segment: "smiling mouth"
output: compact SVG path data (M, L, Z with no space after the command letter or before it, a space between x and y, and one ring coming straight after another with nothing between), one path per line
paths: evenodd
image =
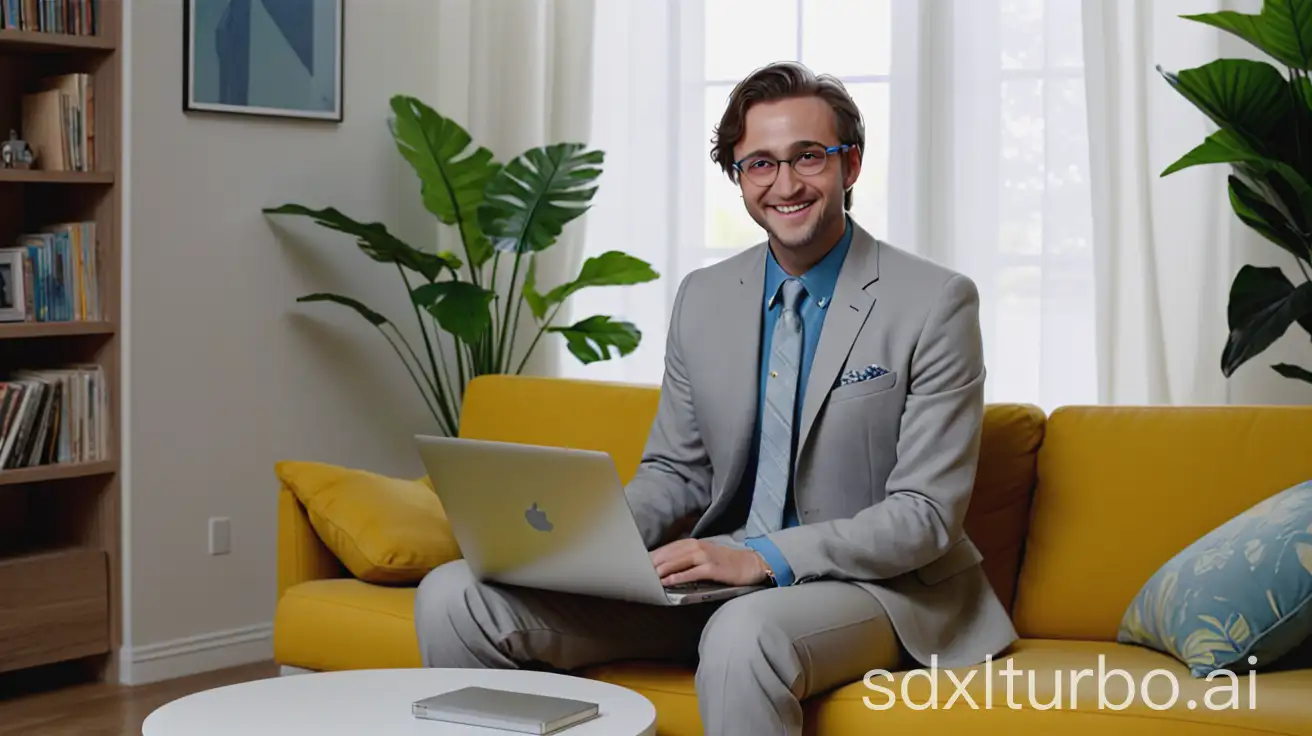
M814 202L810 201L806 202L786 205L773 205L772 209L781 214L787 216L791 216L796 215L808 209Z

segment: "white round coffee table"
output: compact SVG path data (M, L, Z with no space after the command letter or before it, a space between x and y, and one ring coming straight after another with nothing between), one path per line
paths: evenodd
M411 713L411 704L417 700L471 685L574 698L599 704L600 717L558 732L563 736L653 736L656 728L656 712L652 703L637 692L609 683L570 676L523 670L428 669L361 670L291 675L226 686L189 695L169 703L152 712L143 723L143 736L285 736L308 733L317 736L358 736L362 734L386 734L390 736L468 736L493 734L507 736L513 732L417 719Z

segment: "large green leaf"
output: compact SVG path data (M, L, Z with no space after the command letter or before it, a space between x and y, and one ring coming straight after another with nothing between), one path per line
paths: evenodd
M321 226L355 236L360 249L375 261L386 263L397 263L423 275L429 282L437 279L444 269L459 268L459 262L448 261L445 257L420 251L391 234L383 224L377 222L361 223L343 214L335 208L329 207L316 210L299 204L286 204L262 210L268 214L286 214L310 217Z
M1285 215L1239 177L1233 175L1228 178L1231 206L1242 222L1271 242L1297 258L1305 261L1309 260L1309 253L1303 236Z
M1261 12L1257 14L1247 14L1231 11L1186 15L1181 17L1213 26L1232 33L1253 45L1271 57L1290 67L1306 70L1312 67L1312 4L1301 0L1265 0Z
M1275 371L1286 378L1301 380L1312 384L1312 371L1295 365L1283 363L1272 366Z
M1298 291L1278 267L1260 267L1244 266L1232 285L1231 299L1228 308L1228 319L1231 330L1241 326L1260 311L1263 293L1274 300L1287 295L1296 300L1292 306L1293 320L1312 336L1312 310L1299 309L1297 299L1308 298L1304 296L1296 296ZM1251 275L1245 276L1244 270L1250 271ZM1309 287L1305 282L1300 288ZM1289 327L1287 323L1280 333ZM1245 279L1241 285L1240 277Z
M1233 164L1234 173L1259 195L1268 204L1298 233L1300 242L1306 246L1309 219L1312 215L1312 188L1298 172L1286 164L1272 161L1240 162Z
M587 259L582 266L578 277L574 280L556 287L545 295L545 301L548 306L559 303L581 289L591 287L629 285L648 282L657 279L658 275L647 262L619 251L609 251L600 255Z
M600 174L605 153L598 151L584 151L581 143L561 143L527 150L501 169L487 186L485 199L478 212L480 226L497 250L522 253L541 251L552 245L560 235L565 225L585 213L597 188L592 184Z
M565 336L568 348L572 354L585 364L611 359L612 348L621 356L629 354L637 347L641 339L641 332L630 322L612 320L609 316L597 315L564 327L550 327L547 331L559 333Z
M434 316L441 327L468 344L475 344L484 336L491 323L490 305L497 293L467 281L442 281L417 287L412 293L413 301Z
M1161 176L1166 176L1190 167L1199 165L1226 164L1247 161L1254 162L1267 160L1253 149L1242 139L1229 130L1221 129L1211 134L1200 144L1162 171Z
M421 101L411 96L397 95L392 98L391 105L394 115L392 130L397 147L419 176L424 206L443 223L457 227L463 239L468 260L474 268L484 264L492 255L491 246L478 225L478 208L483 201L486 186L500 168L487 148L479 147L468 153L472 138L465 129L453 121L442 116Z
M1263 159L1233 163L1234 171L1262 193L1269 203L1281 210L1289 219L1301 228L1312 210L1312 188L1301 174L1291 166L1283 162Z
M531 254L529 258L528 268L522 286L522 295L534 317L540 321L545 318L549 306L544 297L536 288L536 254Z
M300 297L295 301L304 303L323 302L334 303L348 307L354 310L374 327L379 327L390 322L387 318L355 299L331 293L314 293Z
M1258 267L1246 265L1241 268L1232 285L1227 313L1230 332L1222 355L1222 371L1228 378L1244 363L1265 350L1284 335L1294 322L1312 317L1312 282L1304 282L1296 288L1278 267Z
M1302 100L1303 107L1298 109L1301 116L1304 110L1312 111L1312 82L1306 76L1299 76L1290 81L1294 88L1295 99ZM1309 124L1305 115L1302 120L1304 125Z
M1296 235L1308 230L1308 223L1312 221L1312 187L1299 171L1286 162L1269 158L1258 153L1230 130L1222 129L1213 133L1201 144L1162 171L1162 177L1196 165L1231 164L1251 194L1275 209L1290 226L1290 233ZM1298 246L1302 238L1298 236L1289 241Z
M1305 173L1312 162L1312 110L1306 102L1312 89L1303 78L1295 79L1293 88L1275 68L1262 62L1223 59L1198 68L1181 72L1178 77L1165 74L1169 82L1222 128L1162 171L1163 176L1197 165L1228 163L1270 204L1278 209L1299 231L1305 231L1312 220L1312 188Z
M463 263L459 256L450 250L444 250L438 254L449 266L449 267L453 272L457 272L463 265Z
M1196 68L1183 70L1176 75L1159 69L1169 84L1219 126L1230 130L1251 149L1274 158L1292 142L1293 109L1288 84L1276 68L1265 62L1242 59L1218 59Z

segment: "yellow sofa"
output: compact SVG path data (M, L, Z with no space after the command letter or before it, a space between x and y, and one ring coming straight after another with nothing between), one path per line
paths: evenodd
M807 701L807 731L812 734L925 733L1088 734L1114 732L1121 736L1167 733L1312 735L1312 669L1262 670L1240 678L1236 693L1221 689L1225 682L1194 679L1186 667L1164 654L1114 642L1118 624L1129 602L1156 569L1189 543L1266 496L1312 477L1312 407L1064 407L1048 416L1033 406L994 404L988 407L978 481L966 528L982 550L989 579L1011 612L1022 640L992 663L938 675L936 692L924 673L854 682ZM353 578L320 541L294 492L283 486L278 500L278 600L274 624L275 659L282 665L313 670L418 667L420 663L413 623L414 586L374 585ZM461 428L462 436L606 450L614 457L623 480L633 475L657 405L658 389L559 379L494 376L476 379L469 387ZM659 734L674 736L701 734L691 670L647 662L615 662L581 673L640 691L657 706ZM1099 703L1099 674L1108 673L1103 692L1108 702ZM1179 690L1173 707L1154 708L1171 700L1173 681ZM1002 671L1008 660L1019 674L1009 680ZM1233 693L1238 707L1220 709Z

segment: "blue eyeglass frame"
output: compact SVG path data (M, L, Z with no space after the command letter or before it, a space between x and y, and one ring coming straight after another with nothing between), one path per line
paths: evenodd
M854 144L838 144L838 145L826 147L824 151L827 157L839 152L845 152L851 149ZM776 164L787 164L793 168L792 160L808 152L804 151L797 154L790 159L773 159L766 157L759 157ZM745 171L742 164L747 158L733 162L732 167L741 175L745 175Z

